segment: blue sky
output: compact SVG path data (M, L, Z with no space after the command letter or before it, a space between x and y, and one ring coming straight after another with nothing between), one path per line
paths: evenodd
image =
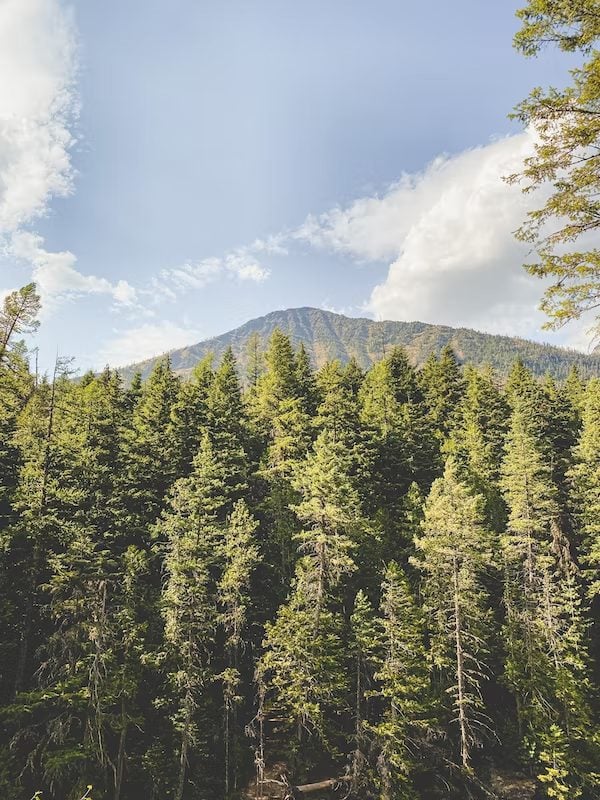
M2 0L0 7L0 149L0 291L36 278L42 290L45 310L38 340L45 365L59 352L74 356L81 368L123 363L214 335L276 308L312 305L378 318L413 319L474 327L585 346L581 328L554 335L540 331L541 317L535 309L542 287L525 276L520 266L525 254L510 235L531 203L501 181L531 149L533 139L506 116L533 85L564 82L568 61L552 51L528 61L512 50L517 2L483 3L479 0L411 4L388 0L306 0L302 4L279 0L105 0L101 3L59 0Z

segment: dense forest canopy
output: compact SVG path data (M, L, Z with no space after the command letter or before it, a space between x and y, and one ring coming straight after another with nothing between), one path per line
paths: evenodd
M46 378L32 373L20 335L34 328L39 301L31 285L9 297L0 320L0 687L0 792L8 800L79 798L189 800L318 796L385 800L511 797L592 800L600 795L598 600L600 593L600 380L571 373L564 382L536 378L518 361L502 382L490 369L461 366L449 347L416 370L400 347L391 348L370 370L332 360L315 372L306 351L276 329L265 349L254 347L241 379L231 350L216 363L206 357L183 382L165 358L145 381L135 378L126 389L113 369L73 381L64 361Z

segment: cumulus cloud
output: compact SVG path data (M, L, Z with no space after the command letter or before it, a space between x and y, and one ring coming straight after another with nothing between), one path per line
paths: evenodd
M123 331L115 331L116 335L102 346L97 357L97 367L107 364L113 367L123 366L150 358L177 348L183 347L198 341L201 337L201 332L191 326L181 325L165 320L157 323L148 323Z
M381 196L361 198L346 208L336 208L318 217L312 216L293 234L293 238L317 247L345 253L358 260L391 262L385 281L374 287L364 309L380 319L419 320L434 323L474 327L496 333L533 336L545 320L537 308L543 288L541 281L526 274L522 266L528 255L527 248L515 240L513 233L525 217L527 211L541 202L539 194L524 195L517 186L508 186L501 178L518 170L524 159L532 152L534 138L532 132L526 131L450 157L438 157L421 173L403 176Z
M15 257L25 261L32 266L32 278L36 283L41 294L47 301L45 312L52 311L57 301L69 297L73 297L84 294L100 294L109 295L118 306L131 307L135 306L137 298L136 290L128 282L121 280L113 283L104 278L82 274L75 269L76 258L72 252L48 252L43 246L43 238L30 232L16 232L11 237L10 253Z
M68 151L73 142L70 126L77 112L77 101L74 85L76 66L76 41L71 17L57 0L4 0L0 5L0 162L0 231L11 232L46 213L48 203L53 196L65 196L71 191L73 174Z
M248 281L260 283L266 280L270 274L270 270L261 264L253 254L258 245L265 248L260 252L274 252L261 240L257 240L253 245L239 248L221 257L206 258L196 262L189 262L177 267L162 270L158 278L152 279L150 292L158 303L165 298L175 300L178 295L191 289L201 289L218 279L225 277L236 279L243 282Z
M30 230L36 220L47 214L52 199L69 195L73 190L74 173L69 152L74 142L72 130L77 117L78 103L76 88L77 58L77 39L71 12L61 0L3 0L0 4L0 177L0 246L5 257L14 258L30 269L28 280L36 280L43 302L44 314L52 313L62 299L87 294L107 294L117 307L134 307L136 300L136 290L123 279L113 283L104 278L84 274L77 269L75 255L69 251L53 252L46 250L42 237Z

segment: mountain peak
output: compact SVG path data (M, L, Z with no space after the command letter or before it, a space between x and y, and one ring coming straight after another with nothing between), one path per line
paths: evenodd
M231 331L170 352L172 366L179 374L188 375L195 365L210 352L217 361L230 346L244 372L246 361L245 345L250 335L258 334L264 346L277 327L288 335L295 347L303 343L316 367L321 367L327 360L338 359L344 363L354 357L363 368L368 368L395 345L403 346L414 364L421 365L431 353L439 353L444 346L451 345L460 360L479 366L489 364L501 375L506 375L515 359L519 358L537 375L548 373L559 379L564 379L572 367L577 367L583 377L600 375L600 353L585 354L575 351L513 337L488 334L469 329L429 324L421 322L376 321L363 317L350 317L328 310L306 306L273 311L250 321ZM161 355L119 370L127 381L138 369L145 378Z

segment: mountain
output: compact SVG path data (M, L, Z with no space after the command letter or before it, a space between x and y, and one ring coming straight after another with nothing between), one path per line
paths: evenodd
M377 361L393 345L403 345L415 365L421 365L431 352L438 352L449 343L461 361L478 365L491 364L500 375L506 375L515 359L519 358L537 375L548 373L563 380L573 366L577 366L582 377L600 375L600 353L585 354L572 350L538 343L519 338L487 334L464 328L455 328L418 322L376 321L364 318L352 318L320 309L306 307L271 312L222 335L170 352L172 366L179 374L187 375L207 353L212 353L217 362L228 347L232 348L244 372L246 361L245 348L249 335L257 333L264 345L276 327L288 334L295 346L303 342L316 366L320 368L326 360L335 359L345 362L354 356L364 369ZM161 355L119 370L127 382L138 369L145 378Z

